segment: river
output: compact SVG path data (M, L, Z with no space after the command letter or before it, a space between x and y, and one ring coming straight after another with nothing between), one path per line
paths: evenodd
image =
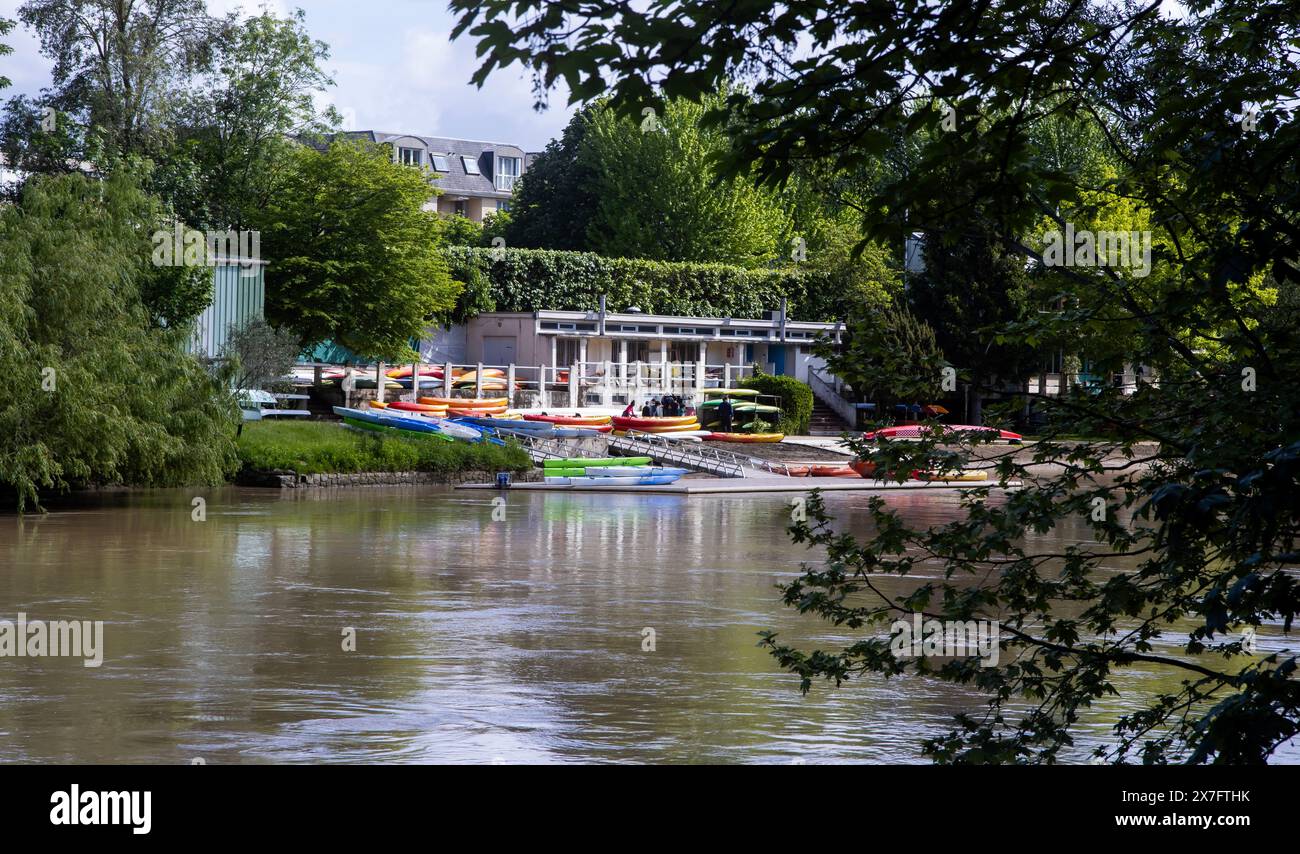
M38 516L0 517L0 620L103 620L103 664L90 669L78 658L0 658L0 761L41 763L492 762L755 762L759 763L922 762L920 739L945 731L954 712L979 709L979 698L966 689L916 677L855 681L839 689L818 684L807 697L756 643L763 628L802 643L833 644L844 633L781 606L772 585L797 575L799 561L818 557L787 539L791 496L692 496L514 492L498 507L495 492L418 488L277 491L229 488L204 492L204 514L194 510L191 492L166 490L98 495ZM1143 681L1172 677L1132 669L1118 680L1124 696L1098 709L1067 760L1083 761L1119 712L1140 706L1150 692ZM890 494L889 499L914 522L940 523L959 516L955 492ZM826 502L844 528L868 531L865 493L831 493ZM1083 524L1052 533L1064 542L1088 537ZM1300 761L1300 751L1288 750L1277 761Z

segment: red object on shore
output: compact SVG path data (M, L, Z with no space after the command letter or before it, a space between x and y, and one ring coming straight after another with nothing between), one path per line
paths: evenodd
M913 424L889 427L863 434L863 438L868 441L878 439L920 439L923 432L930 432L931 428L926 425ZM1023 438L1022 434L990 427L970 425L944 425L938 425L941 437L946 437L958 433L993 433L998 438L1012 442L1021 442Z
M526 420L573 426L595 427L600 426L609 426L612 430L611 417L607 415L572 416L535 414L525 413L522 417Z

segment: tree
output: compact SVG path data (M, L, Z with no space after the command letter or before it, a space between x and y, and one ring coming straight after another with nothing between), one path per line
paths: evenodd
M221 380L179 349L185 330L158 328L141 297L141 285L155 273L150 263L150 233L160 225L158 200L149 198L129 176L119 175L100 181L73 174L30 180L17 204L0 208L0 366L15 392L0 403L0 482L20 510L37 504L40 493L93 484L179 485L220 482L235 469L234 412Z
M900 299L896 304L883 306L861 306L846 319L848 330L839 346L824 343L819 346L819 354L825 358L831 371L850 385L860 401L877 402L881 412L889 412L895 403L912 404L937 400L942 394L941 373L947 364L937 342L934 329L911 313Z
M388 148L358 141L338 140L323 151L304 146L295 150L291 167L259 221L263 252L270 263L267 272L267 318L273 325L295 330L304 346L330 339L360 354L393 360L413 357L409 341L420 336L429 320L450 313L460 287L450 279L440 242L438 214L423 209L432 193L424 173L393 162Z
M707 106L677 98L636 122L610 109L598 110L587 130L579 158L591 171L590 191L597 201L586 233L591 250L606 256L672 261L717 262L753 267L788 258L791 250L787 240L792 230L788 215L772 192L754 187L744 176L721 176L714 172L713 161L727 148L730 139L724 129L701 124Z
M983 424L983 396L986 391L1020 384L1036 364L1034 351L1019 341L995 341L997 332L1026 317L1030 279L1023 258L1003 252L991 230L976 221L962 235L933 235L923 244L924 272L910 277L908 294L912 310L932 328L940 350L970 385L968 424Z
M198 197L204 207L200 210L186 209L183 192L173 191L165 195L177 201L177 215L199 227L246 229L255 209L267 204L278 174L287 160L291 137L319 138L338 122L332 110L322 115L314 106L313 97L334 83L321 67L329 55L327 46L306 33L303 11L297 10L283 20L267 11L225 31L216 48L212 70L188 82L174 121L178 145L165 159L192 159L200 176Z
M509 246L520 248L590 251L587 230L595 214L596 200L590 167L579 158L589 127L598 106L592 105L576 111L558 139L553 139L533 161L518 182L514 194L511 223L504 235Z
M6 36L12 30L15 25L14 21L8 19L0 18L0 37ZM13 51L12 47L0 42L0 56L10 55ZM0 73L0 89L8 88L11 84L11 80Z
M19 10L19 18L38 33L43 54L53 61L53 89L47 105L75 116L86 126L101 131L107 157L155 152L164 142L167 115L188 75L209 66L214 45L223 38L223 31L232 25L233 15L218 19L208 15L204 0L141 0L132 4L106 0L27 0Z
M1000 663L986 668L966 657L942 662L895 655L887 638L869 635L836 649L803 649L769 633L762 642L807 691L815 681L920 672L970 687L987 698L983 712L959 715L951 732L923 744L927 754L942 762L1054 762L1071 744L1085 710L1119 690L1117 674L1138 665L1172 676L1114 724L1113 742L1099 753L1113 761L1259 763L1300 731L1298 660L1283 638L1275 652L1251 655L1242 631L1277 625L1288 632L1300 608L1295 572L1300 534L1300 372L1294 324L1273 323L1277 290L1299 281L1300 235L1294 220L1300 126L1291 104L1300 82L1292 48L1300 33L1300 10L1237 0L1194 0L1167 16L1159 4L1009 0L984 5L923 4L883 17L875 5L806 0L780 4L718 4L697 0L630 9L618 0L592 0L571 14L534 0L452 0L461 17L454 32L481 39L478 79L517 60L533 71L542 93L562 77L577 101L603 97L628 114L659 97L701 97L741 69L753 79L748 95L732 94L710 117L732 129L727 162L735 172L778 183L807 162L852 175L866 163L910 148L862 211L864 234L889 243L912 231L960 235L978 220L988 250L1044 266L1047 258L1028 244L1044 217L1066 230L1065 214L1098 188L1036 149L1035 128L1060 116L1092 126L1121 168L1112 189L1151 213L1152 275L1092 264L1051 270L1100 295L1089 304L1031 311L997 329L970 332L987 345L1048 340L1084 323L1132 322L1141 330L1126 357L1157 370L1161 383L1046 398L1039 403L1072 433L1113 435L1112 442L1039 442L1030 456L1057 473L1047 477L1010 455L998 455L995 474L1026 486L993 502L988 489L969 493L958 524L918 528L873 499L874 536L862 540L833 529L819 499L793 536L827 549L827 565L811 567L783 592L789 606L851 629L880 626L913 613L948 621L994 619L1000 624ZM890 472L924 464L937 446L930 441L860 451ZM1045 553L1033 535L1082 516L1096 540ZM1121 458L1124 468L1101 477L1105 458Z

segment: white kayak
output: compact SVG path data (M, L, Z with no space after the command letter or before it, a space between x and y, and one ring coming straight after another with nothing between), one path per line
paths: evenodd
M688 473L688 469L680 468L645 466L619 466L615 467L589 467L585 468L586 477L638 477L660 475L674 475L679 477Z

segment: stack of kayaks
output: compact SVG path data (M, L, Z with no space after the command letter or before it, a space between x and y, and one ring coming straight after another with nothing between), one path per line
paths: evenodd
M578 487L620 487L666 485L674 482L683 475L687 473L687 469L652 466L650 457L624 457L620 458L593 459L575 458L545 460L543 464L546 484Z
M669 435L675 437L702 437L707 431L701 431L700 425L694 416L639 417L614 416L612 420L615 435L626 435L628 430L649 433Z
M432 417L446 417L448 414L448 407L407 401L395 401L387 404L386 409L413 412Z
M475 371L467 371L454 379L452 387L458 389L469 389L480 388L485 391L506 391L507 381L506 373L499 369L486 368L482 372L482 378L481 387L479 383L479 373ZM520 383L515 383L517 389Z
M929 471L914 470L909 473L909 479L933 482L982 482L987 480L987 472L980 470ZM879 479L876 473L877 469L874 463L860 459L856 459L848 464L851 469L861 477L865 479ZM897 480L893 477L884 479Z
M371 409L362 410L336 406L332 409L347 425L358 429L383 431L390 430L406 433L417 433L436 436L448 440L459 440L477 442L485 440L484 432L471 426L443 419L425 417L421 415L398 414L390 410L378 411Z

